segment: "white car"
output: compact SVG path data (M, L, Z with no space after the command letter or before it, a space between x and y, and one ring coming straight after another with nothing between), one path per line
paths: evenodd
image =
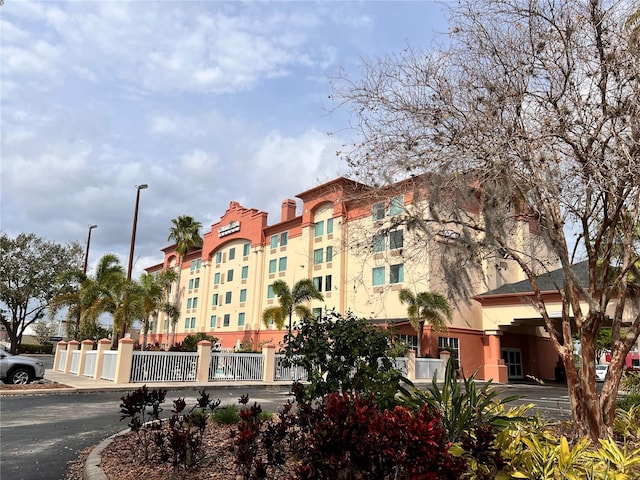
M595 372L596 376L596 380L600 382L604 381L608 371L608 365L596 365L596 370Z

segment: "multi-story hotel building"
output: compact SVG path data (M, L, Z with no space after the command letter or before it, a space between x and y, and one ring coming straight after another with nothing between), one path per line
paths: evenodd
M424 241L399 219L415 200L411 188L402 182L388 188L385 195L367 196L367 185L341 177L296 195L299 201L287 199L282 202L281 217L277 223L268 225L268 213L232 201L218 222L203 234L203 247L190 252L184 259L178 290L181 312L174 339L179 343L186 335L202 332L217 337L224 348L232 348L240 342L250 342L256 347L262 342L279 343L287 331L262 323L262 313L267 307L279 305L271 285L279 278L291 286L301 279L312 279L325 301L312 300L307 306L317 314L327 307L344 314L348 311L394 330L398 337L417 348L417 335L407 320L407 307L399 302L398 290L446 292L435 251L447 246L447 238L456 232L444 231L439 240ZM426 324L421 337L419 355L437 357L443 347L453 350L465 372L479 371L478 377L499 381L531 375L541 378L553 378L557 357L539 322L521 322L496 306L496 295L485 301L455 302L453 319L445 333L434 331ZM525 279L510 260L498 257L484 261L482 268L484 278L478 279L478 295ZM172 327L165 315L161 314L151 325L148 341L166 345L173 340ZM534 249L535 226L523 222L513 239L523 249ZM174 244L163 249L164 261L147 269L148 273L178 267L179 260ZM491 312L484 314L481 302L489 305ZM526 314L538 318L534 311Z

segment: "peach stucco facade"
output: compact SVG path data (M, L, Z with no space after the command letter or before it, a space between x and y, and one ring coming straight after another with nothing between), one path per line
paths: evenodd
M323 295L325 300L309 302L308 307L318 314L325 308L344 313L350 311L386 328L393 328L396 335L417 348L417 334L407 322L406 307L398 300L398 291L404 287L414 291L444 291L436 260L430 252L444 246L423 244L405 227L390 228L396 213L412 204L413 195L400 184L390 189L388 197L363 200L358 194L367 191L368 186L343 178L339 178L296 195L297 200L284 199L279 222L268 224L268 213L232 202L217 222L205 229L202 248L189 253L183 261L179 285L172 286L170 300L178 296L181 314L174 334L177 343L188 335L201 332L217 337L224 348L232 348L239 343L251 343L256 350L263 344L281 342L286 331L261 323L262 311L279 303L269 287L275 279L282 279L290 285L303 278L312 279ZM444 347L454 350L465 373L478 370L478 377L502 382L531 375L540 378L553 378L557 359L534 313L520 311L525 307L520 301L504 304L473 300L456 302L454 318L446 332L436 332L427 325L421 335L419 355L437 357ZM522 275L508 260L500 259L499 268L489 262L484 267L481 293L509 282L523 280ZM174 338L168 320L161 314L153 321L147 340L167 346ZM164 261L146 269L151 273L166 268L178 268L179 263L174 244L163 249ZM523 224L513 241L525 245L536 234L529 224ZM516 319L533 319L530 325Z

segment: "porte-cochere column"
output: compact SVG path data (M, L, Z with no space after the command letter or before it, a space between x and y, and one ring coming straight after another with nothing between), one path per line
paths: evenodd
M501 357L501 348L500 337L503 332L495 330L493 331L485 331L484 344L484 378L487 380L492 379L496 383L508 383L508 371L503 359Z

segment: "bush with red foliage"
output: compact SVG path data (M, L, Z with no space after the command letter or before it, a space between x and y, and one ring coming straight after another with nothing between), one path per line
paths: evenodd
M452 480L461 478L465 470L465 461L448 453L449 443L437 413L426 405L415 414L408 409L400 406L390 409L381 409L369 398L332 393L324 397L320 404L307 403L298 406L298 426L302 431L303 441L298 442L295 454L300 463L296 470L296 480L340 479L397 480Z

